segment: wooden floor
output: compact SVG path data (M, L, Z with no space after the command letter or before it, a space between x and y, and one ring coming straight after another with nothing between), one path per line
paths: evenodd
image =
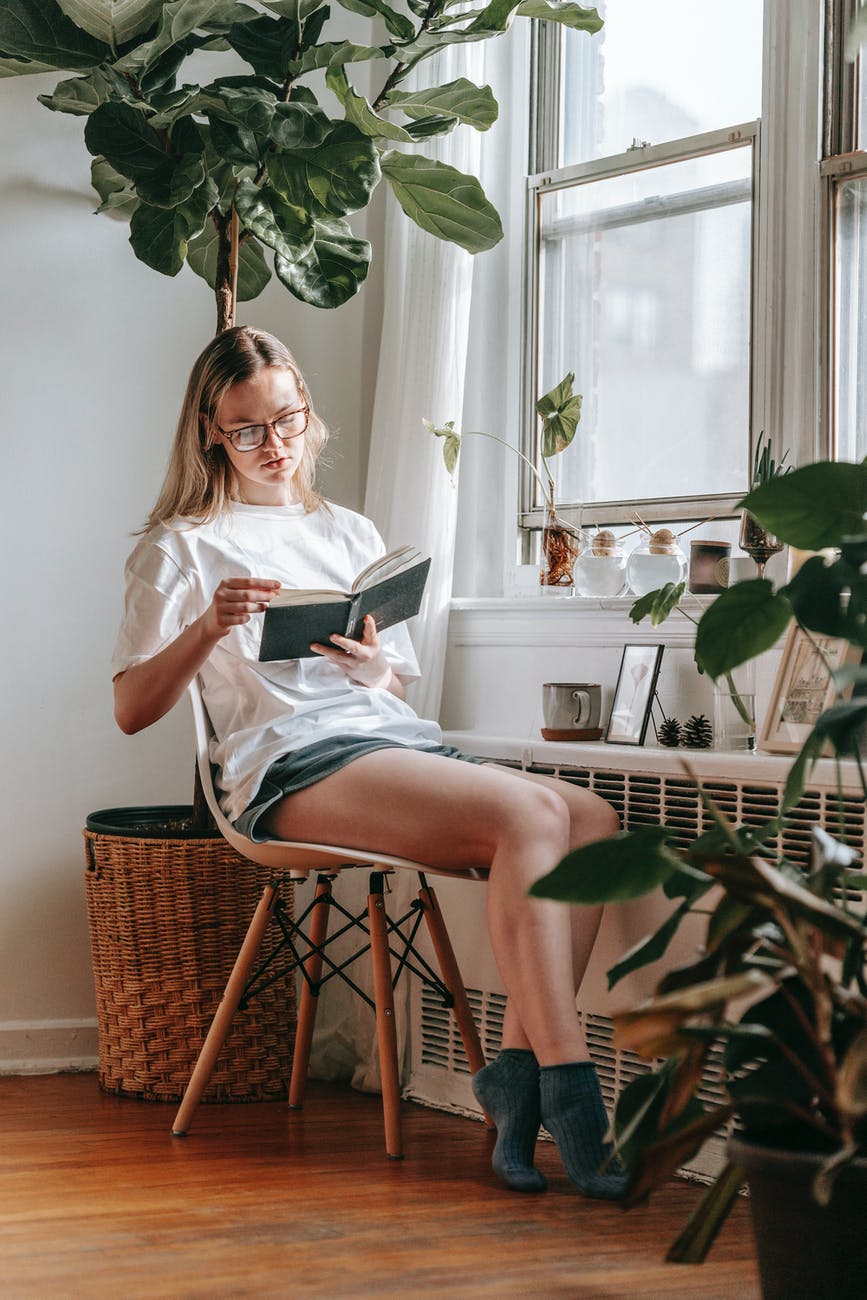
M616 1205L584 1199L570 1189L551 1143L539 1144L539 1164L551 1182L542 1196L518 1196L498 1187L489 1172L490 1137L479 1123L404 1104L406 1160L392 1163L383 1156L380 1100L342 1087L312 1083L304 1112L289 1112L282 1103L201 1107L188 1137L175 1140L168 1134L175 1107L101 1095L92 1074L0 1079L0 1295L6 1300L18 1297L433 1297L700 1297L704 1300L757 1300L759 1292L745 1201L739 1203L708 1263L698 1269L663 1264L664 1250L699 1194L696 1188L675 1182L646 1207L625 1213Z

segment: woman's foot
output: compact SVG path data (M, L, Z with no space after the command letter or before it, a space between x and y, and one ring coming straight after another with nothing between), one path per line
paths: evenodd
M510 1189L521 1192L542 1192L548 1185L544 1177L533 1165L534 1151L540 1125L539 1065L532 1051L516 1049L503 1049L492 1063L486 1066L471 1079L474 1095L496 1126L497 1138L492 1157L492 1167L497 1175Z
M601 1168L609 1158L612 1148L604 1139L609 1126L595 1065L588 1061L540 1068L541 1122L555 1141L566 1171L573 1183L584 1196L605 1199L620 1199L625 1191L626 1178L615 1160L601 1173Z

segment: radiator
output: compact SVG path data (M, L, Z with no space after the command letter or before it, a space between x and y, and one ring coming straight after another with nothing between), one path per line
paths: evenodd
M684 845L710 825L710 819L677 753L582 745L579 762L575 746L518 743L464 733L447 733L447 743L517 768L554 775L601 794L618 812L624 829L662 822L673 828ZM593 956L578 996L578 1007L610 1110L623 1086L653 1065L613 1044L612 1014L650 996L662 971L694 961L703 932L703 918L688 918L662 961L626 978L609 993L605 973L626 951L655 930L671 911L673 904L658 891L646 898L607 908ZM471 1092L468 1064L450 1012L435 993L414 981L410 1016L408 1096L427 1105L466 1114L480 1114ZM500 1048L505 992L486 939L484 887L438 877L435 882L487 1058L493 1057ZM688 755L706 792L734 822L761 824L776 814L789 761L760 756L704 753ZM864 801L851 782L838 790L834 765L823 760L779 844L789 859L804 864L808 861L812 826L821 825L864 855L865 839ZM705 1179L720 1167L724 1134L708 1143L683 1173ZM707 1101L721 1097L718 1066L712 1058L703 1091Z

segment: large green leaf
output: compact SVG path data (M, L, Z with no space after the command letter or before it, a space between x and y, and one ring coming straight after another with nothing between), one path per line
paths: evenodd
M267 264L261 247L255 239L248 237L240 242L239 248L237 286L237 297L239 301L248 301L256 298L271 278L271 272ZM192 270L206 281L213 290L216 286L218 237L213 223L208 223L202 233L190 240L187 252L187 261Z
M84 135L86 145L92 156L103 155L123 175L136 182L163 175L172 162L163 140L153 129L142 111L123 103L107 102L95 109L86 123Z
M629 611L630 619L637 624L649 615L652 626L657 626L665 621L678 606L686 588L686 581L677 584L667 583L661 588L649 592L635 601Z
M633 899L650 893L681 866L679 859L667 846L667 842L676 838L676 832L665 826L647 825L586 845L567 854L553 870L532 885L529 891L532 896L573 903L593 904Z
M297 101L293 92L293 97L288 103L277 103L271 126L270 137L279 150L308 150L318 147L333 128L333 123L314 101L312 105L301 100Z
M75 25L63 12L55 0L4 0L0 7L0 50L4 55L17 59L32 61L37 65L33 70L54 69L89 69L111 58L111 49Z
M129 220L139 204L139 200L132 185L103 158L95 158L91 165L91 183L102 201L97 211L119 220Z
M229 162L238 164L243 167L258 167L261 153L258 139L254 132L232 125L221 119L216 117L209 120L211 141L221 158Z
M406 40L411 39L415 33L415 26L407 16L398 12L382 0L338 0L342 7L353 12L372 18L381 16L387 29L393 36Z
M56 67L52 64L28 60L5 57L0 52L0 79L15 76L34 75L46 72L53 72L57 71Z
M260 74L282 83L286 78L290 62L295 56L299 43L299 25L288 18L273 19L265 15L261 15L251 22L232 25L227 34L227 40L234 50Z
M772 584L765 578L740 583L722 592L705 612L699 623L696 635L695 656L697 664L714 679L772 647L783 633L792 616L791 606L781 593L775 593Z
M256 11L235 0L169 0L162 4L160 22L154 37L125 54L115 65L121 71L136 73L151 66L167 51L199 28L206 27L208 31L222 30L228 32L235 23L252 20L257 17Z
M517 15L537 20L557 22L573 29L585 31L592 35L603 28L603 21L595 8L585 8L569 0L521 0L517 8Z
M535 407L537 414L542 418L541 451L543 458L547 459L567 448L573 440L581 415L583 400L581 394L573 395L574 372L569 372L560 383L537 400Z
M348 41L341 42L324 42L306 49L301 58L293 63L292 72L298 76L323 68L340 66L346 63L380 59L391 56L392 47L361 46Z
M844 537L865 532L864 517L867 510L867 463L825 462L811 464L775 478L750 492L741 504L782 541L806 551L840 546Z
M289 262L278 255L275 259L275 269L279 279L302 301L321 308L334 308L340 306L357 292L367 275L371 255L370 244L354 237L347 222L338 220L315 220L315 235L312 247L301 259Z
M380 176L378 156L374 143L349 122L338 122L316 150L283 150L268 156L268 171L272 185L288 202L310 211L316 216L343 216L366 206Z
M217 190L213 182L208 180L184 203L172 208L162 208L143 203L133 213L130 224L130 242L137 257L156 270L168 276L175 276L181 268L187 255L189 240L200 234L205 225L208 213L216 202Z
M413 137L401 127L380 117L363 96L357 94L349 84L343 65L327 69L325 82L341 103L346 113L346 119L351 122L365 135L375 139L387 139L410 143Z
M288 203L278 194L267 187L258 187L251 180L243 179L239 183L235 193L235 207L245 228L250 231L263 243L269 246L288 261L292 262L300 258L309 250L314 238L314 227L309 215L302 209Z
M484 251L496 245L504 235L497 211L486 197L477 179L463 174L453 167L421 156L389 151L382 156L382 170L404 212L423 229L439 238L456 243L471 253Z
M263 0L263 7L280 16L286 17L299 24L303 23L315 12L319 11L323 6L323 0Z
M808 629L832 637L845 639L867 649L867 580L861 571L863 560L856 555L854 565L846 555L833 562L826 562L822 556L814 556L805 562L788 585L781 589L782 594L788 599L799 622Z
M469 125L478 130L487 130L498 118L498 105L490 86L478 86L464 77L446 84L415 92L391 91L387 97L387 103L390 108L398 108L409 117L421 120L433 116L451 116L463 124Z
M131 100L132 93L120 77L115 76L110 69L96 68L87 74L58 82L51 94L42 94L37 97L40 103L51 110L82 116L87 116L103 103L112 98L123 98L125 87Z
M114 49L145 31L159 19L163 0L58 0L63 11L82 29Z

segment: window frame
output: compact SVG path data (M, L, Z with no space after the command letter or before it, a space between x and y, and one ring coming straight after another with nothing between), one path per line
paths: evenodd
M831 454L833 444L834 176L839 176L841 154L853 147L857 122L858 66L844 60L844 35L858 0L764 0L761 116L757 124L753 178L753 228L750 297L750 376L749 465L759 431L768 431L778 454L786 447L794 464ZM537 278L539 239L533 185L556 183L557 124L559 119L560 33L541 23L532 43L530 161L525 213L520 446L532 458L536 456ZM686 520L735 515L738 497L692 496L665 501L614 503L603 512L593 503L594 521L619 523L645 505L650 520ZM526 470L519 484L518 521L524 558L530 557L542 512L534 503L532 475ZM680 141L643 149L632 170L647 166L650 159ZM610 168L628 154L561 169L563 175L599 165ZM574 522L581 510L577 502L561 511ZM709 136L724 135L752 124L737 124Z

